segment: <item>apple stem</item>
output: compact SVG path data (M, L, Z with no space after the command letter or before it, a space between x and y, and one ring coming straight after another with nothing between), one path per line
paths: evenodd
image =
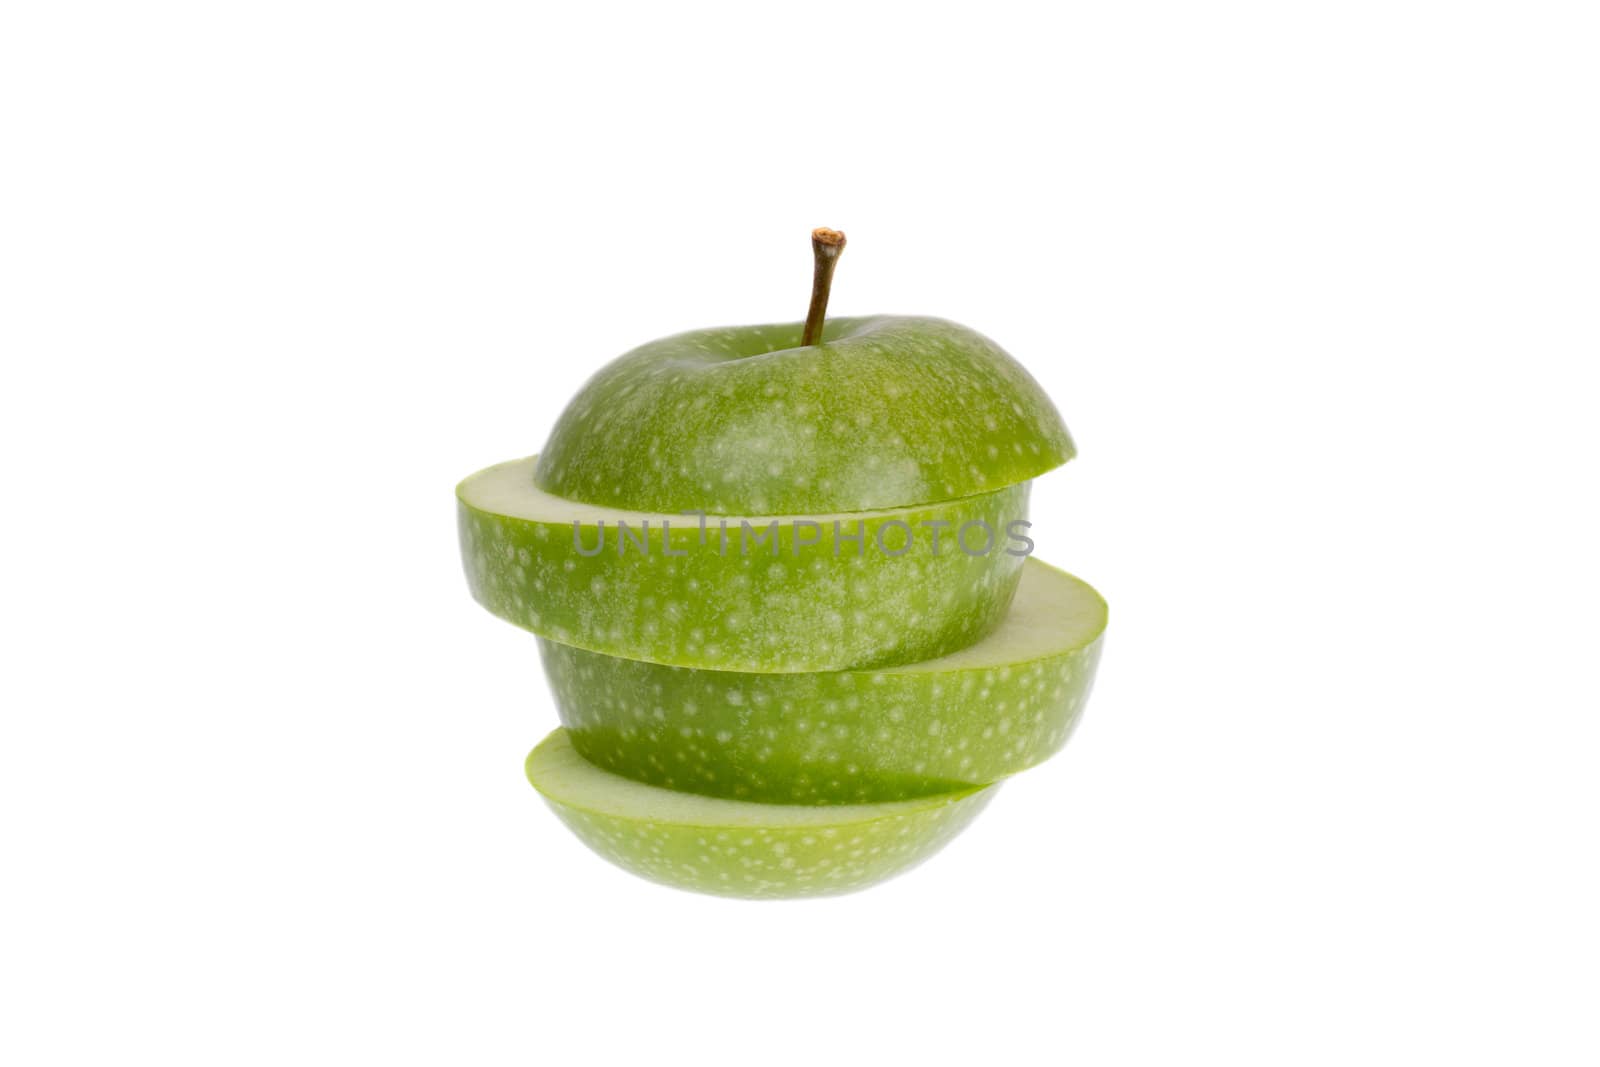
M801 343L803 347L813 345L820 341L834 272L838 258L846 245L846 236L841 232L819 227L812 232L812 245L814 256L814 274L812 294Z

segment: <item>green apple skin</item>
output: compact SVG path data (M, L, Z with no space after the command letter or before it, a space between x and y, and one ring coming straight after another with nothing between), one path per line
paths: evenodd
M486 469L457 486L460 542L468 583L475 598L494 614L555 642L628 659L729 671L787 673L901 664L943 655L980 639L1000 623L1015 592L1023 562L1017 542L1007 542L1007 526L1027 514L1027 484L949 502L856 515L819 516L816 529L779 519L775 540L740 555L741 526L730 519L729 548L723 555L716 520L709 521L703 546L697 518L614 511L555 498L532 485L532 457ZM964 524L982 521L995 533L991 551L978 556L961 550L956 538ZM648 548L641 550L616 535L616 518L625 518L636 533L645 519L651 520ZM607 521L604 550L587 557L575 549L573 521L579 521L578 543L591 548L600 544L598 521ZM866 542L835 541L834 517L846 538L859 530ZM980 528L973 526L969 543L974 550L985 540ZM879 533L892 552L877 549Z
M773 899L835 895L863 889L906 871L936 853L972 821L999 787L991 786L884 804L819 806L762 804L670 791L614 775L587 762L574 749L564 730L558 729L536 747L525 762L528 779L567 826L595 852L620 867L649 880L687 890L724 896Z
M673 513L694 509L728 515L809 514L893 508L972 496L1031 479L1070 460L1076 450L1056 408L1029 372L993 342L966 327L935 318L882 316L829 320L819 345L801 346L799 323L700 330L665 338L635 349L602 368L577 394L556 423L534 473L537 486L558 496L606 506Z
M1010 612L995 631L969 648L927 662L875 670L759 675L669 667L606 656L541 640L542 659L568 736L581 756L606 770L660 787L728 798L780 804L851 804L893 801L987 784L1045 761L1066 743L1089 696L1107 619L1106 602L1087 584L1038 560L1029 560Z

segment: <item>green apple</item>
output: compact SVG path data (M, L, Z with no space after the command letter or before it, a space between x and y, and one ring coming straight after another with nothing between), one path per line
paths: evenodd
M806 323L700 330L649 343L602 367L563 411L542 454L482 470L457 486L460 545L471 592L489 610L536 634L564 724L527 757L528 780L589 847L635 874L684 889L742 897L814 896L858 890L909 868L943 847L988 803L1002 779L1045 760L1066 742L1078 720L1097 666L1107 606L1089 585L1026 557L1029 480L1073 458L1074 445L1053 404L1023 368L989 339L944 319L885 316L826 321L829 287L845 236L825 228L813 232L814 282Z
M547 641L539 642L546 672L568 735L579 754L602 768L654 785L702 794L779 804L829 804L891 801L985 784L1041 763L1065 744L1089 695L1107 617L1106 603L1089 585L1038 560L1028 560L1011 610L997 629L970 647L928 661L874 670L779 674L734 673L671 667L606 656Z
M566 500L536 487L532 476L536 457L490 467L458 485L460 544L471 591L491 612L553 641L613 656L683 666L773 673L828 670L905 663L945 654L978 640L998 625L1016 589L1026 548L1018 521L1025 520L1029 487L1023 483L956 500L867 513L716 519L618 510Z
M688 890L738 897L773 898L831 895L862 889L907 870L937 852L976 816L999 786L980 787L897 802L823 806L763 804L677 792L637 782L595 767L575 751L565 731L559 728L534 749L526 761L526 775L556 813L585 844L611 862L645 878Z
M1026 370L992 341L965 327L936 318L883 316L828 320L819 345L802 345L800 323L701 330L657 340L623 355L599 371L564 409L533 474L538 487L560 497L615 507L673 513L689 510L736 515L829 513L894 508L973 496L1031 479L1071 459L1075 447L1054 405Z

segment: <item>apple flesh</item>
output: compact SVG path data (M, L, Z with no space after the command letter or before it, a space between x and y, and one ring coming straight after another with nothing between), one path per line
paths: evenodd
M634 781L595 767L577 753L565 731L559 728L534 749L526 761L527 778L567 826L597 854L641 877L687 890L735 897L780 898L832 895L866 888L911 868L940 850L978 814L999 786L980 787L909 800L876 804L820 806L761 804L672 791Z
M620 357L599 371L563 410L533 475L539 488L561 497L614 507L675 513L691 509L730 515L806 514L876 510L964 498L1027 481L1069 460L1076 450L1058 412L1034 378L994 342L963 326L936 318L882 316L828 320L821 345L800 346L801 323L699 330L651 342Z
M704 534L696 517L617 510L563 499L534 486L532 457L487 468L457 486L460 543L468 582L474 597L494 614L561 644L629 659L730 671L800 672L907 663L951 652L978 640L999 624L1020 580L1023 549L1007 536L1010 524L1027 516L1028 485L1021 484L954 501L866 513L708 520ZM720 521L728 523L727 548L722 548ZM619 535L618 521L627 522L631 535ZM634 541L648 521L649 536Z
M827 804L880 802L950 791L997 780L1041 763L1065 745L1089 696L1108 613L1103 599L1085 582L1036 560L1028 560L1011 610L997 629L968 648L925 662L876 670L781 674L749 674L670 667L601 655L541 640L543 662L567 733L579 754L601 768L665 788L768 803Z

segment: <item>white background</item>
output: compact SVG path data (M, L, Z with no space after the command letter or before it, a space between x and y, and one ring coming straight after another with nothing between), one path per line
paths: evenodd
M1596 446L1600 260L1600 80L1593 6L1578 3L601 5L320 3L8 3L0 20L0 459L3 466L0 1057L10 1063L1091 1063L1593 1063L1600 1054ZM1060 758L1015 780L966 835L914 874L854 897L778 905L699 898L637 881L590 855L543 807L521 777L521 756L555 721L530 638L470 602L456 560L452 487L473 469L536 450L568 397L605 359L687 327L800 318L815 225L848 231L833 311L938 313L990 333L1057 398L1082 455L1035 487L1039 553L1100 585L1114 608L1107 654L1084 727Z

